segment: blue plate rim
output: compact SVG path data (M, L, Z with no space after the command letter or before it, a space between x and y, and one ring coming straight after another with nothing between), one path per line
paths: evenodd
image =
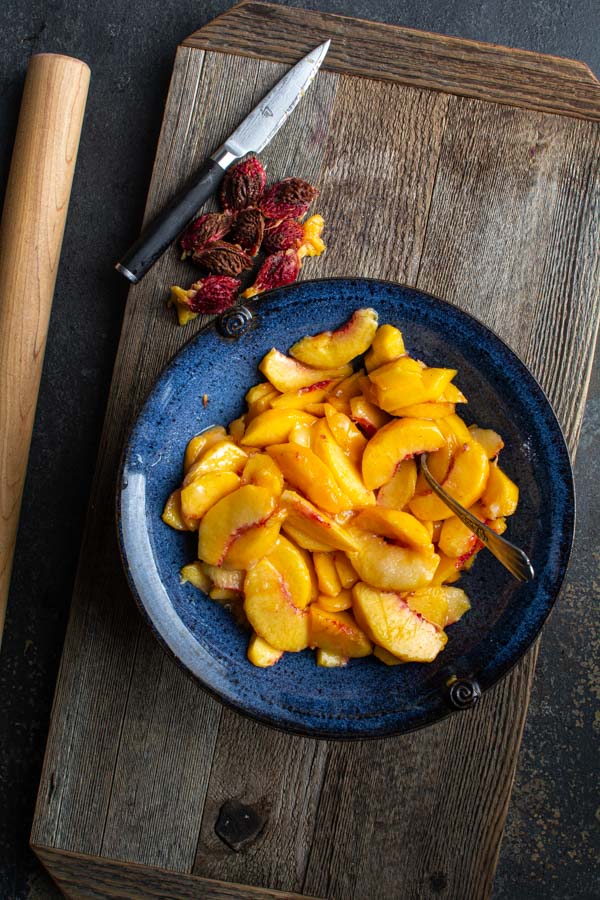
M463 709L449 705L444 711L432 710L417 723L403 728L389 728L384 723L379 730L360 732L323 729L314 726L303 728L263 712L249 711L241 704L222 695L192 671L180 658L154 624L134 581L126 555L120 508L124 472L132 436L143 412L166 373L196 340L211 329L218 331L221 317L243 306L259 314L262 306L274 298L314 284L351 283L367 283L417 293L476 325L489 335L504 349L546 406L560 442L560 451L565 468L568 514L565 523L569 541L562 546L559 573L554 583L546 610L520 651L515 657L498 666L494 676L481 686L481 697L502 682L532 648L552 613L571 563L576 523L576 496L573 465L562 427L546 394L536 378L514 350L491 328L476 316L463 310L449 301L416 287L386 279L346 276L308 279L268 291L248 302L239 304L210 320L189 338L158 373L128 427L118 463L115 496L115 513L118 548L122 566L131 593L138 609L157 641L178 666L195 684L225 707L251 720L273 728L283 733L322 740L332 740L348 742L391 738L421 730L444 720ZM237 337L222 336L226 340L237 341Z

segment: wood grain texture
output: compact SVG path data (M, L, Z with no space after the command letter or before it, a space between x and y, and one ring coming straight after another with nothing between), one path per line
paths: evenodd
M184 45L197 48L253 56L291 63L322 41L333 39L324 65L330 71L383 80L505 104L589 119L600 120L600 83L584 63L558 57L346 17L265 3L248 2L237 5L185 39Z
M32 848L64 895L73 900L163 900L254 900L300 900L300 895L215 881L153 867L125 863L110 859L103 859L34 845ZM302 895L302 900L319 900L312 898Z
M192 281L193 271L171 251L163 257L141 284L130 290L55 703L33 834L35 844L165 868L225 882L307 893L336 900L359 897L489 897L535 665L536 648L472 711L400 739L348 745L317 742L280 734L223 709L194 686L163 653L137 615L122 576L113 533L112 498L120 448L129 423L157 372L202 323L178 330L164 304L167 285ZM316 84L263 156L271 179L292 173L317 181L322 190L316 206L327 221L325 257L306 261L301 276L363 275L403 281L445 297L490 324L515 347L548 390L575 451L598 315L598 125L406 86L394 77L372 81L321 71ZM156 211L286 68L280 63L183 47L178 51L145 217ZM256 810L257 829L236 851L217 835L220 809L233 801ZM260 5L254 46L271 53ZM580 78L565 60L562 79ZM252 887L242 887L239 896L252 897Z
M33 55L28 67L0 228L0 641L2 637L20 509L54 290L90 77L89 67L79 60L56 54Z

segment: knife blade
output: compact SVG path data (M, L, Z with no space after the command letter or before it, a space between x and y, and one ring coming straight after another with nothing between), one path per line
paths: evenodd
M173 198L116 265L116 269L132 283L138 283L175 239L196 216L200 208L219 186L228 167L237 160L250 152L258 153L269 143L302 98L319 70L330 44L329 40L314 49L296 64L271 90L218 149L205 161L184 190Z

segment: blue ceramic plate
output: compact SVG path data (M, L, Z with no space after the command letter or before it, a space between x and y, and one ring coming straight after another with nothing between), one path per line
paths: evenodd
M482 324L445 302L414 290L380 281L335 279L302 283L270 293L250 307L250 322L237 311L218 324L213 323L190 341L160 376L133 427L123 457L118 496L119 535L124 563L137 602L158 638L201 686L232 707L261 721L296 733L331 738L361 738L397 734L431 723L465 705L500 679L532 644L553 604L567 568L574 525L574 500L571 468L563 436L543 391L513 352ZM471 598L472 610L448 630L448 644L434 663L387 667L373 657L352 661L342 670L316 667L314 652L289 653L271 669L256 669L246 659L248 636L224 608L179 579L179 568L196 557L195 536L171 530L159 518L167 496L179 484L183 452L190 437L213 424L226 424L243 412L246 389L260 379L256 364L273 345L283 351L303 335L340 326L357 307L374 306L381 322L400 326L410 352L430 364L457 368L457 383L470 399L466 420L498 430L506 442L501 464L520 486L520 508L509 521L507 537L526 551L536 571L534 582L518 584L487 551L482 551L471 572L459 582ZM204 393L210 400L204 409L201 400Z

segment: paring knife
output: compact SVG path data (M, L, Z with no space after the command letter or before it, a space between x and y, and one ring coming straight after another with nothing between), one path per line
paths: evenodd
M189 185L167 205L157 218L153 220L137 241L116 265L116 269L133 283L138 283L174 240L196 216L200 208L219 186L227 169L232 163L251 152L259 153L271 140L301 99L317 73L330 46L329 40L313 50L293 67L271 90L224 143L206 160Z

